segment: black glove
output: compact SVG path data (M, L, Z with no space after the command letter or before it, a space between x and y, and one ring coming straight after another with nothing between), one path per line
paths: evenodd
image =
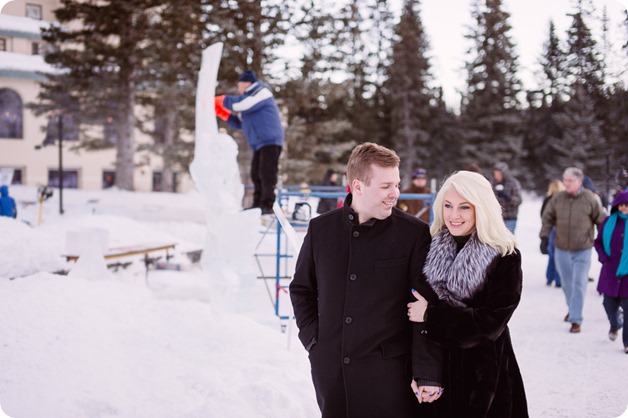
M541 240L540 246L540 250L542 254L547 255L548 253L549 238L547 237L542 237Z

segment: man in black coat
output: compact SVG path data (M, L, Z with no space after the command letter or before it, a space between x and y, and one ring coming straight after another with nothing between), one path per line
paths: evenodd
M290 286L290 293L301 341L309 354L317 400L323 417L335 418L350 417L368 418L383 417L410 418L423 417L420 406L410 388L411 378L417 379L420 389L435 392L439 389L442 376L442 357L438 347L421 354L417 367L412 371L411 352L412 333L421 331L412 327L407 319L406 304L412 300L411 290L421 283L422 269L430 244L429 227L424 223L395 207L399 192L399 158L393 151L373 143L364 143L353 150L347 168L347 175L351 190L342 207L312 219L297 261L294 278Z

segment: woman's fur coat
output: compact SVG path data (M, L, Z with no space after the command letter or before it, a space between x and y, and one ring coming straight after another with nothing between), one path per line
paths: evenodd
M414 353L420 353L425 343L424 338L429 338L443 346L446 352L444 394L435 404L441 417L493 417L497 418L528 417L527 403L522 379L512 346L507 325L520 299L522 287L521 255L518 250L503 257L493 248L479 241L474 232L459 252L455 240L445 228L433 238L424 270L426 281L425 288L419 290L427 299L429 303L426 313L425 332L415 337Z

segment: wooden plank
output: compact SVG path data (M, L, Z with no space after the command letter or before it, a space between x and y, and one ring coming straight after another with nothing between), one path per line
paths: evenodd
M142 245L138 245L122 247L114 247L109 249L104 255L105 260L120 258L136 255L146 255L152 252L174 250L176 245L177 244L166 244L162 245L154 246ZM76 261L80 257L77 255L63 255L67 261Z

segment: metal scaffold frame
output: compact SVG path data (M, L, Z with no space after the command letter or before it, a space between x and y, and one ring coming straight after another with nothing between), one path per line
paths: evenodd
M345 186L285 186L277 190L277 199L275 210L276 216L263 230L254 255L260 272L258 279L263 280L275 314L281 321L282 331L286 326L285 321L292 319L292 310L288 313L282 313L280 303L282 294L288 295L288 289L294 270L289 262L296 259L301 243L296 233L302 233L306 230L312 214L312 208L307 200L311 197L316 198L333 198L342 199L346 197ZM401 194L399 199L410 200L422 200L431 206L436 194ZM260 252L261 245L267 238L275 236L275 252ZM274 258L274 273L267 274L262 264L262 258ZM274 282L274 290L269 287L269 281ZM430 221L433 216L430 212Z

